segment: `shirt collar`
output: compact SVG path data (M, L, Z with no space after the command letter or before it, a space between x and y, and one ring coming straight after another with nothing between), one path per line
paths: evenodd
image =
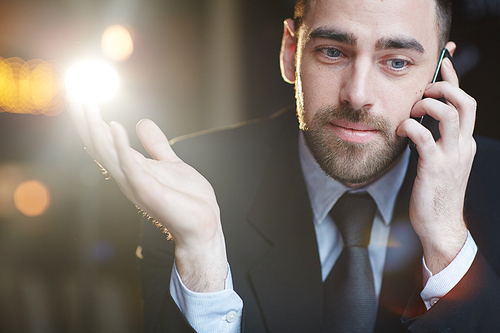
M394 167L393 167L379 179L363 188L354 190L326 175L316 161L306 145L304 140L302 131L300 131L299 140L299 153L300 161L314 217L315 223L321 223L339 198L347 191L355 192L366 191L370 194L376 203L381 216L384 223L388 225L392 219L396 198L404 180L409 160L410 152L407 148L402 156Z

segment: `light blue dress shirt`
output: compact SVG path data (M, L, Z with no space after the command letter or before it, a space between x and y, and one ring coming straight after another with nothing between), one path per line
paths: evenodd
M302 133L299 135L299 153L302 170L311 204L322 270L322 277L324 282L344 247L342 237L329 213L336 201L347 191L355 192L366 191L372 196L377 205L377 212L375 216L368 248L373 274L377 303L379 298L381 288L383 271L390 229L396 198L404 180L411 152L407 149L398 161L396 165L380 178L374 182L361 189L353 190L347 186L327 176L321 169L305 144ZM175 302L193 328L198 332L226 332L239 333L243 306L242 300L233 289L230 269L228 264L228 275L226 279L225 290L212 293L199 293L188 290L183 283L174 265L170 283L170 292ZM467 240L462 249L450 265L434 276L427 268L423 259L424 288L420 294L428 309L453 288L467 272L473 261L477 252L477 247L469 232Z

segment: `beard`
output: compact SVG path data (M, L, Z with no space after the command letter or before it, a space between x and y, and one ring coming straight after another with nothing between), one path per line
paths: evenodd
M408 143L408 138L396 136L395 130L391 130L390 123L383 117L373 115L365 110L356 110L348 105L320 109L314 116L311 123L306 123L303 113L299 111L299 117L300 127L303 131L306 144L317 162L326 174L336 180L348 185L360 185L368 183L378 178L390 168L404 151ZM379 135L375 139L365 143L355 143L342 140L335 136L329 127L333 125L329 122L342 120L354 123L361 123L369 126L379 131Z

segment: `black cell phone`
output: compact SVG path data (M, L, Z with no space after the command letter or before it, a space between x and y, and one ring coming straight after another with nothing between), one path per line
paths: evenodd
M439 130L439 123L440 122L428 115L425 115L416 120L425 127L429 129L433 136L436 142L440 137ZM441 75L441 67L442 63L445 58L449 58L453 65L452 58L448 50L445 47L441 52L437 67L432 80L431 83L434 83L442 80ZM417 161L419 156L415 145L410 139L409 146L412 154ZM443 102L446 103L443 97L438 99Z

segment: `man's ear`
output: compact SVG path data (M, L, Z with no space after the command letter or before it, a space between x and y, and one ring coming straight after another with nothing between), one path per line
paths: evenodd
M294 84L295 80L295 56L297 45L295 33L294 21L291 19L287 19L284 23L284 30L281 48L280 57L280 63L281 73L284 80L288 83Z
M447 48L449 52L452 57L453 57L454 51L455 53L456 47L457 47L455 43L451 41L449 41L446 45L446 50Z

